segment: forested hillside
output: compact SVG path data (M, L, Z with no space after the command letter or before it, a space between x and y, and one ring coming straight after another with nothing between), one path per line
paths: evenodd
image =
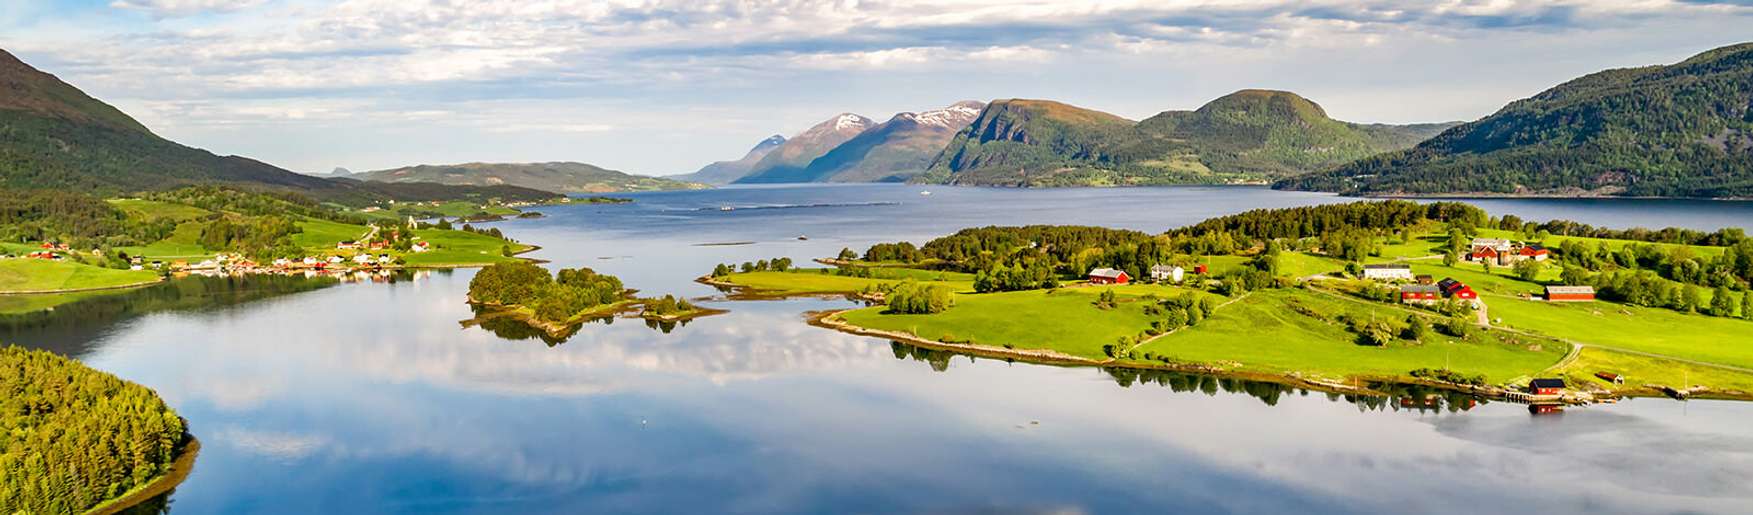
M48 352L6 346L0 347L0 513L77 514L153 480L166 472L188 440L183 420L149 389Z
M1413 148L1374 156L1327 171L1280 182L1277 187L1368 194L1483 193L1487 194L1712 197L1753 197L1753 42L1711 50L1674 65L1610 70L1581 77L1512 104L1481 120L1455 127Z
M1002 100L993 102L974 122L947 145L922 181L960 184L1032 186L1117 185L1259 182L1324 168L1386 150L1407 147L1451 125L1427 124L1402 126L1357 124L1330 119L1320 106L1291 92L1244 90L1219 98L1194 111L1166 111L1137 123L1104 113L1055 102L1035 100Z

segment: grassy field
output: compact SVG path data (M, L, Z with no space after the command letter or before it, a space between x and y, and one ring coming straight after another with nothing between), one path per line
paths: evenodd
M1673 357L1749 368L1753 368L1753 321L1681 313L1666 309L1648 308L1601 302L1575 303L1554 303L1506 298L1490 298L1489 303L1491 316L1502 319L1505 326L1585 343L1658 354Z
M1753 374L1749 374L1677 361L1630 354L1590 347L1583 350L1575 361L1557 370L1574 384L1591 384L1605 388L1617 388L1613 384L1595 376L1595 372L1609 372L1624 375L1626 383L1621 387L1637 388L1645 384L1656 384L1677 387L1688 387L1694 385L1705 385L1718 390L1736 390L1744 392L1753 392Z
M122 247L117 249L132 256L142 256L155 259L162 258L188 258L210 256L216 252L206 248L198 243L200 235L205 226L205 222L191 221L179 224L171 236L149 245L141 246Z
M1343 270L1345 266L1343 262L1335 259L1296 252L1283 252L1279 258L1279 267L1278 274L1299 278L1326 274Z
M153 281L158 277L155 272L120 270L69 262L55 262L44 260L24 258L0 259L0 292L12 293L63 290L108 288Z
M456 230L422 229L414 231L416 236L436 247L434 250L421 253L408 253L403 255L408 266L448 266L486 264L509 261L517 258L502 256L502 247L509 244L514 252L520 252L532 248L527 245L506 242L492 237Z
M516 209L496 204L486 205L463 201L450 201L433 206L424 204L418 205L399 204L393 208L367 212L362 210L353 211L353 213L380 221L401 220L411 216L418 218L426 218L426 214L437 213L447 217L466 217L481 214L499 215L509 217L517 215L520 211Z
M343 241L353 241L367 234L369 230L366 226L346 224L330 221L314 219L307 219L296 223L303 231L292 236L294 244L311 251L329 251L334 250L336 244Z
M1086 287L983 294L957 294L954 307L942 313L930 315L887 314L882 306L846 312L842 317L850 323L863 327L909 333L933 340L971 343L990 346L1012 346L1019 349L1049 349L1092 359L1106 359L1102 346L1116 343L1122 336L1135 336L1147 328L1153 319L1142 311L1147 303L1140 300L1144 295L1153 294L1166 297L1192 291L1168 286L1129 285L1116 287ZM1113 309L1100 309L1094 305L1099 293L1110 288L1119 300Z
M1448 368L1466 374L1484 374L1490 382L1500 382L1536 372L1557 362L1568 348L1551 342L1519 341L1507 342L1485 336L1476 341L1462 341L1432 333L1422 345L1403 341L1384 347L1357 345L1356 336L1339 321L1341 313L1352 317L1402 321L1407 315L1397 310L1340 300L1303 290L1263 290L1222 309L1200 325L1165 336L1137 349L1180 360L1199 362L1240 361L1243 370L1278 373L1293 372L1313 373L1335 379L1353 375L1399 376L1418 368ZM1304 313L1321 313L1321 319Z
M126 213L129 217L150 221L162 220L185 221L211 215L211 211L188 205L140 199L108 199L109 204Z

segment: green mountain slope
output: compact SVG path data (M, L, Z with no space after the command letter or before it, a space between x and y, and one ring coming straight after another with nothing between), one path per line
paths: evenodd
M1513 102L1488 117L1449 130L1413 148L1375 156L1328 171L1282 181L1276 187L1370 194L1437 194L1606 195L1696 197L1753 197L1753 42L1711 50L1674 65L1608 70L1572 80L1529 98Z
M390 186L329 179L299 174L244 157L218 155L163 139L129 116L49 74L32 67L0 49L0 188L53 189L103 195L166 190L196 184L219 184L248 189L299 193L320 200L360 206L386 200L438 200L490 197L512 200L539 200L554 196L550 193L522 188L435 188L424 186Z
M946 147L924 179L949 183L1033 186L1082 185L1120 185L1258 182L1331 166L1383 151L1408 147L1450 125L1432 124L1406 126L1357 124L1330 119L1319 105L1292 93L1262 90L1244 90L1219 98L1194 111L1166 111L1136 124L1115 116L1053 102L1026 100L996 101Z
M420 182L470 186L485 186L508 185L565 193L596 193L659 190L693 189L705 186L662 178L633 175L588 164L572 162L549 162L545 163L469 163L450 165L423 165L367 172L356 174L356 178L368 181L396 183L415 183Z

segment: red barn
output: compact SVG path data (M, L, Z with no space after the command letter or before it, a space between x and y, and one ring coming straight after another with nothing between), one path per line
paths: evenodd
M1407 303L1421 303L1434 302L1441 299L1441 291L1438 287L1431 285L1415 284L1401 287L1401 301Z
M1453 298L1470 300L1478 298L1478 294L1469 287L1464 286L1450 294Z
M1193 269L1194 273L1201 275L1207 274L1208 269L1206 264L1196 264Z
M1088 281L1093 284L1126 284L1130 282L1130 277L1125 271L1109 268L1097 268L1088 273Z
M1569 301L1573 302L1586 301L1593 301L1596 297L1596 293L1593 287L1589 286L1546 286L1546 296L1548 301Z
M1560 378L1537 378L1530 381L1528 388L1529 393L1536 395L1558 395L1562 394L1566 386L1565 381Z

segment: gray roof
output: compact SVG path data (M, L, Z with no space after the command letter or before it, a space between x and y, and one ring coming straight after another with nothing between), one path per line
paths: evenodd
M1371 264L1363 266L1366 269L1403 269L1410 270L1410 265L1402 264Z
M1401 291L1404 293L1431 293L1433 294L1441 292L1440 288L1435 285L1414 284L1402 286Z
M1110 268L1095 268L1089 274L1089 276L1098 277L1117 278L1124 273L1123 271Z

